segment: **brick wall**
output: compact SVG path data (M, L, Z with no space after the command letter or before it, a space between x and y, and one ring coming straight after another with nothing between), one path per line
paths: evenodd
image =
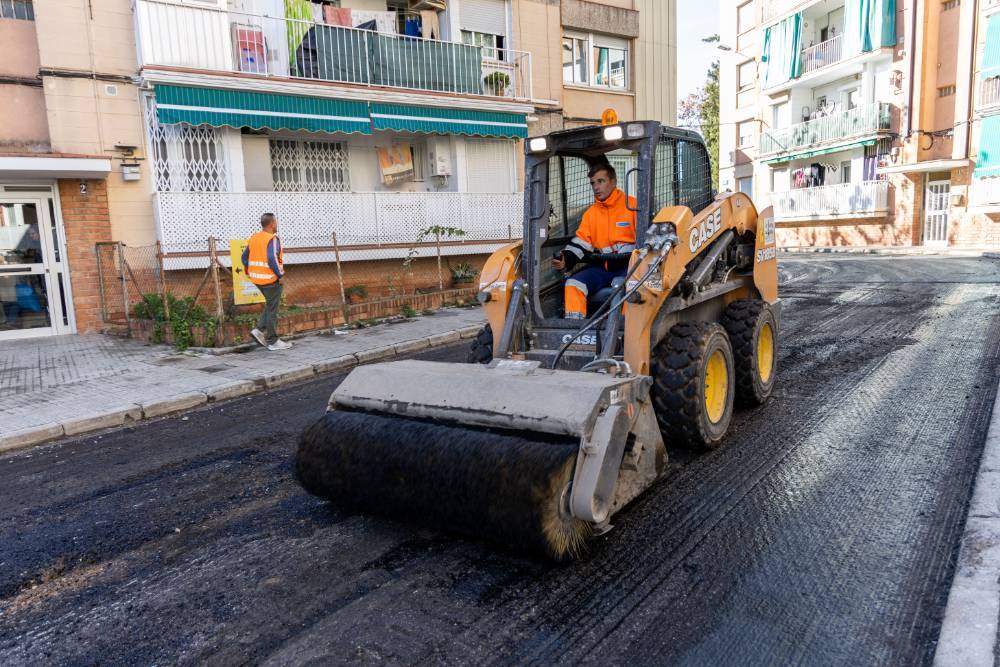
M78 333L98 332L103 326L98 281L98 273L95 242L111 240L111 227L107 201L106 182L102 180L87 180L87 194L81 194L79 179L59 180L59 192L66 243L77 329Z

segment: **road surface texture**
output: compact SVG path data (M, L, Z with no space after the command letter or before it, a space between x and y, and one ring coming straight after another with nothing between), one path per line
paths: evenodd
M318 416L341 377L332 377L93 437L80 438L0 458L0 664L335 663L343 662L796 664L928 664L933 654L973 479L987 429L1000 359L1000 261L968 258L782 258L783 314L778 388L774 397L757 411L739 411L723 448L704 455L673 454L668 476L616 518L613 532L596 540L584 560L560 567L443 534L342 512L302 492L291 479L291 456L299 431ZM458 361L464 352L456 346L420 356Z

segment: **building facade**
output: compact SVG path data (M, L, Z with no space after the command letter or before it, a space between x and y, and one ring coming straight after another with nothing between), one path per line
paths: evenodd
M996 195L997 129L990 120L997 104L992 92L1000 72L1000 18L994 18L1000 6L998 0L872 0L722 0L721 38L728 51L721 60L720 188L738 189L773 207L780 241L785 246L867 245L1000 246L1000 204Z
M299 273L330 274L334 232L345 264L427 257L433 251L414 247L414 239L435 225L462 228L463 241L445 248L448 255L483 255L520 233L523 206L522 139L557 129L598 122L604 108L614 108L623 120L640 117L674 121L674 2L646 0L62 0L50 2L0 1L0 38L11 54L0 66L0 339L100 330L106 318L107 279L94 244L108 241L148 249L154 264L134 270L166 274L178 286L209 266L208 238L218 239L220 263L228 265L227 242L249 236L262 211L278 214L288 262Z

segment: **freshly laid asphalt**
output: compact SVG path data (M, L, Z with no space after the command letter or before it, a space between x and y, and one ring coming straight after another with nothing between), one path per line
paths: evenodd
M772 400L754 411L738 411L724 447L702 456L672 452L668 476L614 519L615 529L596 540L582 561L558 566L446 534L337 510L303 492L292 479L291 457L299 432L323 412L329 394L344 376L333 376L90 437L70 439L0 458L0 664L326 664L338 662L800 664L927 664L934 652L973 480L989 423L1000 365L1000 262L984 258L810 257L781 260L782 301L778 385ZM420 358L457 361L464 357L464 345L423 353Z

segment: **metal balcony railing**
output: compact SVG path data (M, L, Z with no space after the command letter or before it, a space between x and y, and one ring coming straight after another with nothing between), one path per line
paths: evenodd
M989 78L983 79L980 83L978 108L983 109L991 107L1000 106L1000 75Z
M761 134L760 155L769 155L786 153L807 147L811 148L860 138L891 130L891 105L887 103L875 103L811 120L785 128L769 130Z
M814 46L803 49L801 56L802 68L802 75L835 64L843 59L843 35L839 35L833 38Z
M808 219L845 218L888 212L888 195L890 184L886 181L867 181L865 182L796 189L771 194L771 202L774 209L776 219Z
M990 178L974 178L970 187L969 197L970 205L977 207L993 207L1000 208L1000 177L992 177Z
M242 73L465 95L531 99L531 64L529 52L469 45L345 27L289 18L257 15L158 0L135 0L136 27L141 65Z

